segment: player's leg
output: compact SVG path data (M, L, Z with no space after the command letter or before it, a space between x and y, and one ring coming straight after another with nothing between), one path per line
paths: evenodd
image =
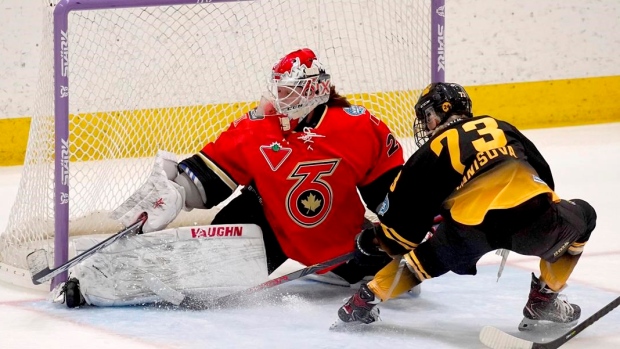
M378 311L374 310L376 304L398 296L418 285L424 280L440 276L450 271L460 274L467 274L474 275L476 271L475 265L482 256L493 249L482 232L475 227L465 226L447 218L438 228L433 237L405 255L402 259L395 259L376 274L372 281L367 284L362 284L358 292L351 297L339 311L339 318L344 322L360 322L369 323L375 321L378 316Z
M528 300L523 310L524 318L519 326L519 330L528 330L546 322L570 325L580 318L581 310L578 305L569 303L564 297L558 297L560 291L564 289L569 278L580 257L584 247L596 225L596 214L592 206L582 200L569 201L563 200L556 204L552 204L545 214L534 222L530 233L517 234L514 238L521 239L521 245L519 253L541 256L540 268L541 274L539 278L532 274ZM527 249L525 239L534 232L537 238L532 239L537 245Z
M435 233L433 237L405 256L409 266L418 278L422 281L440 276L450 271L460 275L476 275L476 264L483 255L497 248L490 243L486 234L477 226L466 226L446 217Z
M346 287L365 281L371 280L375 274L388 264L393 259L386 254L383 256L375 256L359 261L353 259L336 267L326 273L307 275L308 279L322 283ZM359 230L372 229L374 225L369 219L364 219L364 224ZM356 242L351 240L351 246Z
M558 221L554 228L551 232L559 239L552 248L541 256L541 267L542 277L552 290L560 290L564 287L576 264L583 251L584 247L596 225L596 213L593 207L583 200L576 199L568 201L563 200L557 205L558 217Z

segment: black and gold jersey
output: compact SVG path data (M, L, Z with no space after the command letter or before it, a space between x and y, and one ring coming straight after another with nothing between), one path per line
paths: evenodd
M512 125L489 116L478 116L457 121L437 133L410 157L395 180L379 211L383 234L407 249L415 248L422 240L433 224L433 218L438 214L449 214L455 221L467 225L476 225L482 222L487 211L493 209L505 209L514 207L541 193L548 193L554 201L559 200L553 191L554 183L550 168L534 144Z

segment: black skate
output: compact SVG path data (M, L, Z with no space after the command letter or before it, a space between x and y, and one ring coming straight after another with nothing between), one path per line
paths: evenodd
M86 303L80 291L79 280L76 278L70 278L62 287L60 294L64 296L64 302L68 308L73 308L81 306Z
M345 323L358 323L369 324L378 320L379 320L379 309L375 307L380 301L376 298L374 294L367 286L367 284L363 283L358 290L338 311L338 315L341 321Z
M532 274L531 288L528 301L523 310L524 318L519 325L519 331L532 330L542 325L561 325L561 327L571 327L575 325L581 314L581 310L578 305L572 304L562 297L558 297L559 293L555 292L548 288L546 284L542 282Z

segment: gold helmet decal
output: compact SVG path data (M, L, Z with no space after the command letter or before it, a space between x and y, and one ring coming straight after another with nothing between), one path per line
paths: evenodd
M421 96L425 96L429 93L432 86L432 84L430 84L422 91Z
M445 102L442 104L442 108L443 112L448 112L449 110L450 112L451 106L452 108L451 103L447 102Z

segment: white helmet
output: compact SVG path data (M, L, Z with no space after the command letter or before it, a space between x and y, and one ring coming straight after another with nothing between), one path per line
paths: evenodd
M331 85L330 78L312 50L305 48L290 53L285 56L274 65L269 83L269 89L274 101L274 106L278 113L288 116L290 120L302 119L320 104L324 104L329 100Z

